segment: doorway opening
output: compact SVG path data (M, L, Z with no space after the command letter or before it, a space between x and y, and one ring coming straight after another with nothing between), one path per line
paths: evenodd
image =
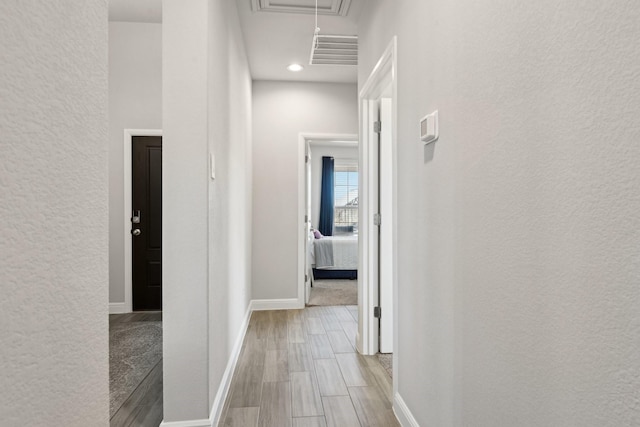
M109 315L109 372L110 422L111 426L130 425L159 425L163 415L162 398L163 394L162 379L162 312L161 251L162 197L161 174L162 157L161 146L162 131L126 129L124 133L124 229L125 301L124 313Z
M299 202L298 273L298 306L302 308L310 301L312 287L314 280L315 252L314 243L323 239L317 239L313 231L319 231L322 165L323 161L322 157L333 157L332 179L335 184L336 160L339 166L338 172L346 172L348 177L348 168L358 168L358 136L353 134L326 134L300 133L299 138L299 167L298 174ZM320 266L316 271L323 270L322 274L337 274L337 279L327 279L327 288L331 288L331 281L336 280L357 292L356 280L348 280L357 277L357 262L348 264L335 264L333 260ZM336 232L341 233L344 240L353 240L354 225L346 224L347 218L342 214L343 224L339 223ZM333 186L332 202L333 218L331 218L331 235L335 224L335 210L340 214L341 206L335 207L335 186ZM338 201L342 206L349 204L348 193ZM348 249L357 257L357 239L355 245ZM331 244L331 238L327 238L322 244ZM343 194L345 189L339 187L338 194ZM353 202L350 206L346 207L342 210L352 209ZM319 290L322 283L316 283ZM339 174L340 180L345 174ZM353 241L344 244L352 245ZM357 222L355 226L357 234Z
M343 305L351 307L357 313L358 223L359 179L358 154L358 142L350 140L308 140L306 147L305 165L306 171L306 210L305 217L309 227L306 274L309 280L309 295L305 302L309 306L324 306Z

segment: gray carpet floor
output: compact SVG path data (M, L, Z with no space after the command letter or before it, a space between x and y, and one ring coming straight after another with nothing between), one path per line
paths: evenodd
M109 362L110 370L109 376L110 396L110 417L116 412L162 357L162 321L129 321L127 322L110 322Z
M311 289L309 306L323 306L346 305L357 305L357 280L315 280Z
M390 377L392 377L392 353L378 353L378 358L381 364Z

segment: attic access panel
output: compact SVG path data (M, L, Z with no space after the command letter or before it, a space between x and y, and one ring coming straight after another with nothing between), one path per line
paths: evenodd
M252 11L259 12L299 13L308 14L316 14L316 0L251 0ZM351 0L318 0L318 14L340 16L345 16L348 14Z

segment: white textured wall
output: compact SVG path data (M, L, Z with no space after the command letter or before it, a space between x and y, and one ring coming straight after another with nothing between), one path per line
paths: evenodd
M398 34L398 202L399 392L421 426L631 426L640 424L640 190L640 85L640 49L640 4L632 1L588 2L575 1L555 2L373 0L359 21L360 51L359 77L362 84L393 35ZM440 111L440 140L425 149L418 140L418 119L436 108Z
M207 0L200 0L187 3L177 0L170 0L163 3L163 239L163 324L164 422L203 419L208 418L208 291L209 269L208 208L208 142L207 75L208 43Z
M356 85L342 84L253 81L253 237L252 268L254 280L253 299L272 299L297 298L298 225L302 222L298 215L298 153L299 133L357 133L358 121Z
M123 133L124 129L162 129L162 24L122 22L109 22L109 225L109 300L112 304L125 302L124 277L124 227L130 228L129 220L125 221L124 210L124 196Z
M192 1L164 0L163 5L163 231L164 422L207 420L236 337L251 297L250 245L251 233L251 83L234 3L223 0L196 0ZM216 180L210 180L209 152L216 155Z
M311 165L311 219L313 228L317 228L319 219L321 190L322 184L322 157L327 156L334 157L337 166L341 162L353 162L357 167L358 161L358 148L356 144L350 147L341 147L312 144L311 152L312 156Z
M216 396L232 347L235 343L251 297L252 182L251 97L252 83L235 3L224 0L210 2L209 17L209 35L211 55L209 59L209 149L215 153L216 165L216 179L209 184L209 243L210 251L209 288L209 357L210 405Z
M52 1L47 2L25 1L4 1L0 3L0 157L0 340L0 424L7 426L39 425L108 426L108 256L107 9L106 2Z

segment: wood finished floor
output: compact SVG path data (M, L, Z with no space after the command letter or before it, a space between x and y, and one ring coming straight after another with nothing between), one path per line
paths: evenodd
M387 427L400 426L392 410L392 388L391 379L375 356L363 356L357 353L354 346L357 329L357 306L316 306L301 310L261 311L253 312L221 419L221 425L227 427L249 426L272 427Z
M111 418L110 423L110 427L155 427L159 426L163 418L163 381L162 358L153 368ZM162 321L162 312L135 312L133 313L110 315L109 320L110 324L119 323L149 321Z

